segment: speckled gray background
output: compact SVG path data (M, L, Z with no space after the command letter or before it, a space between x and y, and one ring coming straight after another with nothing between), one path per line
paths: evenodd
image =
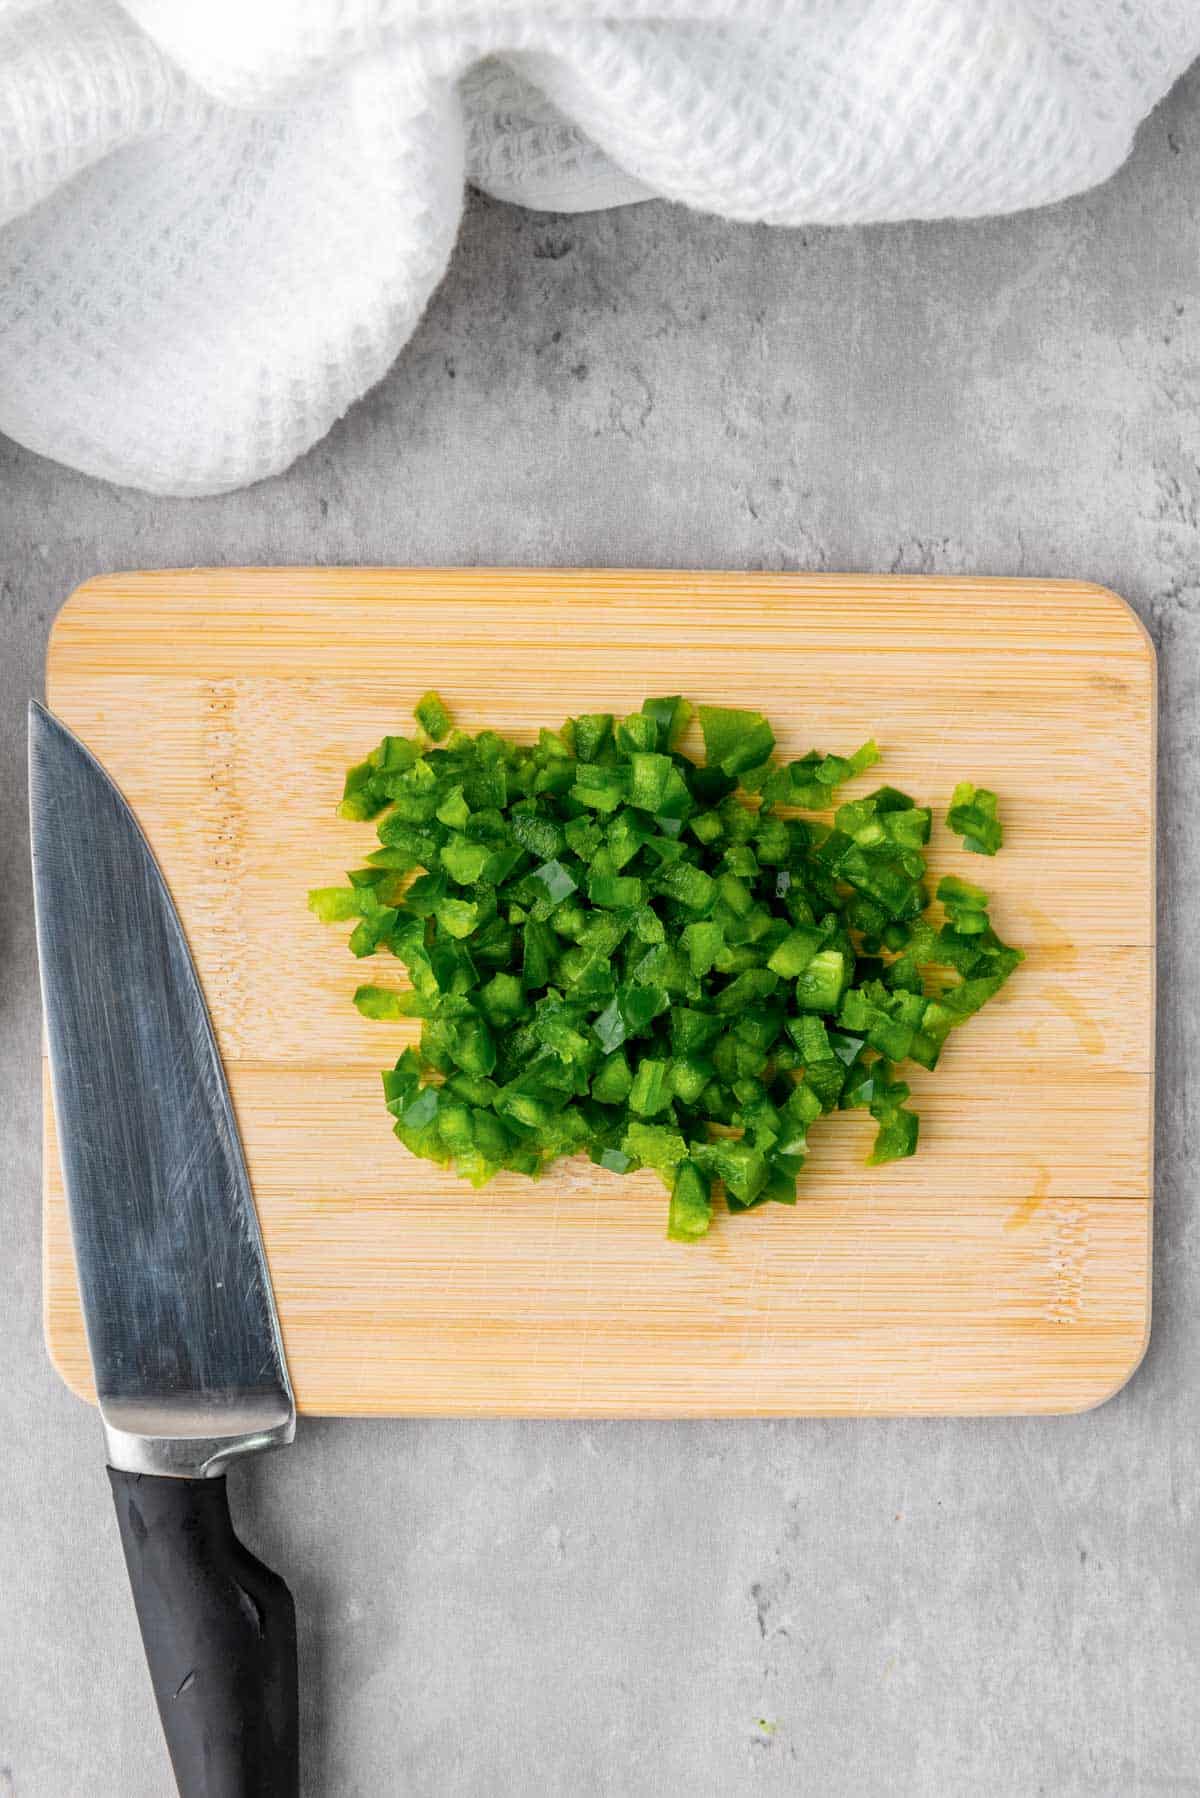
M389 379L287 476L223 500L166 502L99 485L0 443L0 1310L6 1330L0 1386L0 1793L30 1798L156 1798L170 1790L113 1525L95 1419L57 1384L42 1353L38 1299L38 1031L24 816L23 701L39 684L49 619L74 584L100 569L205 562L513 562L951 571L1089 577L1127 594L1158 641L1162 680L1162 967L1155 1326L1147 1362L1118 1399L1070 1420L636 1425L309 1423L293 1450L236 1477L247 1534L293 1582L302 1615L309 1797L809 1794L1032 1795L1200 1793L1199 1410L1200 1262L1194 1206L1200 973L1194 946L1200 853L1194 798L1200 763L1200 72L1192 72L1145 126L1131 163L1102 190L1050 210L1001 221L798 233L728 225L658 204L570 219L472 204L451 273Z

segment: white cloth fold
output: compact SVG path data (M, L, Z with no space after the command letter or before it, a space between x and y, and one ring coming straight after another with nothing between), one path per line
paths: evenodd
M0 429L33 449L94 474L158 492L201 494L233 488L286 468L389 368L447 265L468 180L501 199L553 210L585 210L657 194L733 218L789 225L989 214L1051 202L1108 177L1126 156L1138 122L1200 49L1200 6L1186 0L228 0L0 0Z

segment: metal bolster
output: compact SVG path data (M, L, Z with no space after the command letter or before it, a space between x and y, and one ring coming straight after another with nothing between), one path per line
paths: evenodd
M100 1400L109 1465L119 1470L155 1476L198 1479L219 1477L238 1458L289 1444L295 1437L295 1411L280 1395L276 1402L239 1407L240 1416L216 1405L207 1419L196 1409L170 1414L175 1407Z

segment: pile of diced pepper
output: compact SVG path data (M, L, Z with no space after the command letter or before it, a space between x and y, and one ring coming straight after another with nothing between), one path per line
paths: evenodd
M360 958L386 951L405 967L412 987L361 985L354 1002L367 1018L421 1020L420 1039L384 1075L385 1099L404 1147L481 1185L502 1169L534 1177L558 1157L582 1153L617 1175L652 1168L670 1191L668 1235L690 1241L709 1230L716 1190L735 1214L772 1200L793 1205L811 1126L836 1109L866 1108L878 1125L870 1160L874 1165L914 1154L920 1124L895 1065L907 1059L933 1069L949 1034L994 995L1023 957L992 930L984 891L951 875L936 888L945 921L930 921L925 856L932 813L889 785L836 807L832 824L798 814L831 811L839 788L880 759L873 741L847 756L815 752L780 763L768 719L755 711L699 706L706 760L697 764L678 747L694 711L682 697L650 699L633 715L584 714L526 744L454 730L444 703L432 692L418 703L413 736L389 736L347 776L341 815L376 822L379 845L343 887L317 889L308 902L320 919L355 919L349 947ZM955 790L949 821L976 853L994 854L1003 837L994 793L965 784Z

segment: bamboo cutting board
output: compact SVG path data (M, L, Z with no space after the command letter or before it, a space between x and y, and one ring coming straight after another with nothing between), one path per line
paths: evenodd
M207 993L242 1128L299 1405L308 1413L627 1416L1072 1411L1103 1401L1137 1367L1148 1333L1153 1015L1155 670L1151 645L1132 613L1110 592L1071 583L625 572L261 569L142 573L97 579L75 593L55 624L48 661L49 702L109 768L138 812L176 898ZM433 685L465 728L527 734L576 710L631 710L652 692L765 709L786 753L850 749L873 733L885 751L878 775L935 806L931 867L983 881L1000 934L1029 953L1002 995L951 1041L936 1073L910 1073L923 1130L917 1158L874 1170L863 1166L874 1125L853 1113L816 1129L800 1205L720 1218L695 1247L665 1241L665 1193L650 1174L621 1180L576 1160L534 1184L506 1175L479 1193L406 1154L392 1137L378 1078L417 1027L361 1020L349 999L364 970L305 909L305 893L360 863L374 832L334 815L343 771L389 730L407 730L413 700ZM50 1115L47 1108L45 1250L47 1334L54 1362L73 1390L92 1394ZM965 854L941 821L958 778L997 788L1008 841L994 862Z

